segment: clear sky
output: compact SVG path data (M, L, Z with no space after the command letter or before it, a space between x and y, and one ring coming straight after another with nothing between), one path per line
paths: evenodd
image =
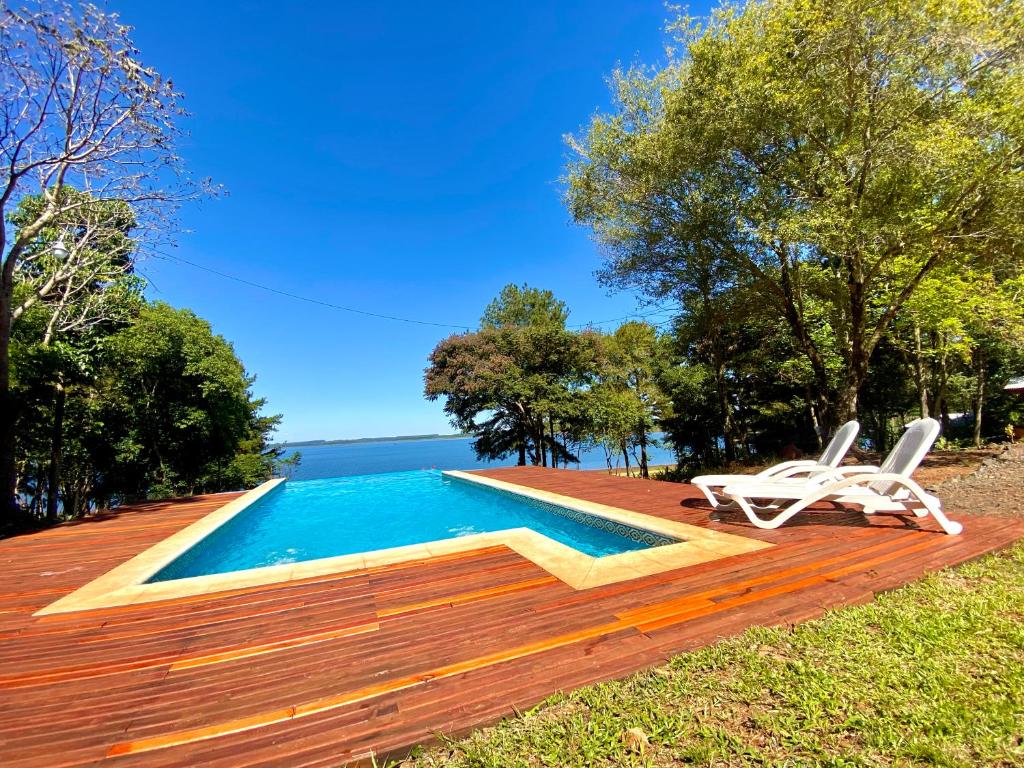
M601 259L587 232L572 224L560 199L559 179L566 157L563 134L575 131L609 101L605 77L618 63L657 62L663 57L665 7L659 0L629 2L479 3L295 3L229 0L108 0L107 7L122 13L146 62L174 79L192 113L182 153L193 172L222 184L230 194L183 210L184 233L171 253L198 264L288 292L369 311L474 326L487 302L509 281L551 289L571 307L570 323L607 320L637 311L635 296L609 295L592 276ZM142 264L151 297L196 311L234 344L271 411L284 413L281 440L451 432L440 405L422 398L422 373L430 350L452 330L368 318L286 298L173 261L154 259Z

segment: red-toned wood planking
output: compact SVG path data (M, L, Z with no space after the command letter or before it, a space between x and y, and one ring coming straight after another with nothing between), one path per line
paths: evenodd
M715 521L690 487L573 471L518 468L486 471L486 475L554 492L769 541L770 549L584 591L575 591L504 546L351 573L153 603L35 618L32 613L234 498L228 494L124 508L89 520L0 542L0 564L6 576L0 592L0 756L4 766L332 766L391 751L400 752L439 733L460 734L536 702L555 691L620 676L756 624L801 621L836 605L858 603L936 568L961 562L1024 537L1024 524L979 516L968 519L962 537L941 535L931 523L884 515L869 517L829 510L812 513L774 532L755 529L734 514Z

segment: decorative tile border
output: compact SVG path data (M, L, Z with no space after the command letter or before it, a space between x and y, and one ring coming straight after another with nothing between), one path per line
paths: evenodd
M463 480L561 509L566 516L597 519L599 525L617 526L672 543L596 558L524 527L367 552L159 582L146 583L150 577L236 515L285 481L281 479L271 480L232 501L87 584L37 612L36 616L190 597L234 589L254 587L322 576L357 575L368 570L498 545L511 548L575 589L585 589L671 570L774 546L764 542L509 483L465 472L450 471L442 473L446 478Z
M644 544L652 547L680 543L679 539L657 533L586 512L528 496L521 492L497 487L489 487L491 491L507 496L514 497L518 501L581 524L621 536L634 542ZM478 486L477 481L449 472L441 472L447 479Z
M445 471L443 476L463 480L556 506L666 538L675 542L650 548L595 558L547 538L529 529L515 529L534 535L517 536L508 542L508 546L547 570L561 580L577 589L585 589L663 572L775 546L766 542L580 499L494 479L478 474L459 471Z

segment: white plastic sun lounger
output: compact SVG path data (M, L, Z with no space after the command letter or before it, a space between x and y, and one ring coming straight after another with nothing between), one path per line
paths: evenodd
M724 487L721 492L737 507L743 511L752 524L763 529L776 529L795 515L816 503L825 500L844 506L850 504L859 505L865 515L881 511L911 512L920 518L931 514L946 533L953 535L961 533L963 525L947 518L943 512L938 498L926 492L910 477L939 435L939 423L928 417L912 422L880 467L858 466L836 469L828 482L820 482L821 474L806 483L773 482L769 480L752 483L737 483ZM773 518L763 519L758 513L777 512Z
M804 482L824 473L836 469L843 460L859 431L859 422L849 421L841 426L835 433L823 452L817 460L803 460L787 461L768 468L759 473L750 475L736 474L704 475L695 477L689 482L699 488L715 509L724 510L737 509L736 505L721 494L721 489L728 485L742 483L771 481ZM830 474L826 479L832 479Z

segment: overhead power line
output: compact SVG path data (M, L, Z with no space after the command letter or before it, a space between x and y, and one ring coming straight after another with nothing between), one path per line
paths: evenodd
M358 315L405 323L470 331L474 330L474 326L431 321L369 311L346 306L282 290L206 266L169 253L155 253L158 258L175 261L212 274L255 288L296 300ZM645 314L633 314L606 320L569 325L568 328L584 328L629 320L642 319L667 312L668 310L661 309ZM666 323L656 323L655 328Z
M429 321L368 311L337 304L281 290L205 266L171 254L158 254L159 258L171 259L188 265L249 286L297 300L338 310L375 318L428 326L451 328L462 330L472 330L472 326Z

